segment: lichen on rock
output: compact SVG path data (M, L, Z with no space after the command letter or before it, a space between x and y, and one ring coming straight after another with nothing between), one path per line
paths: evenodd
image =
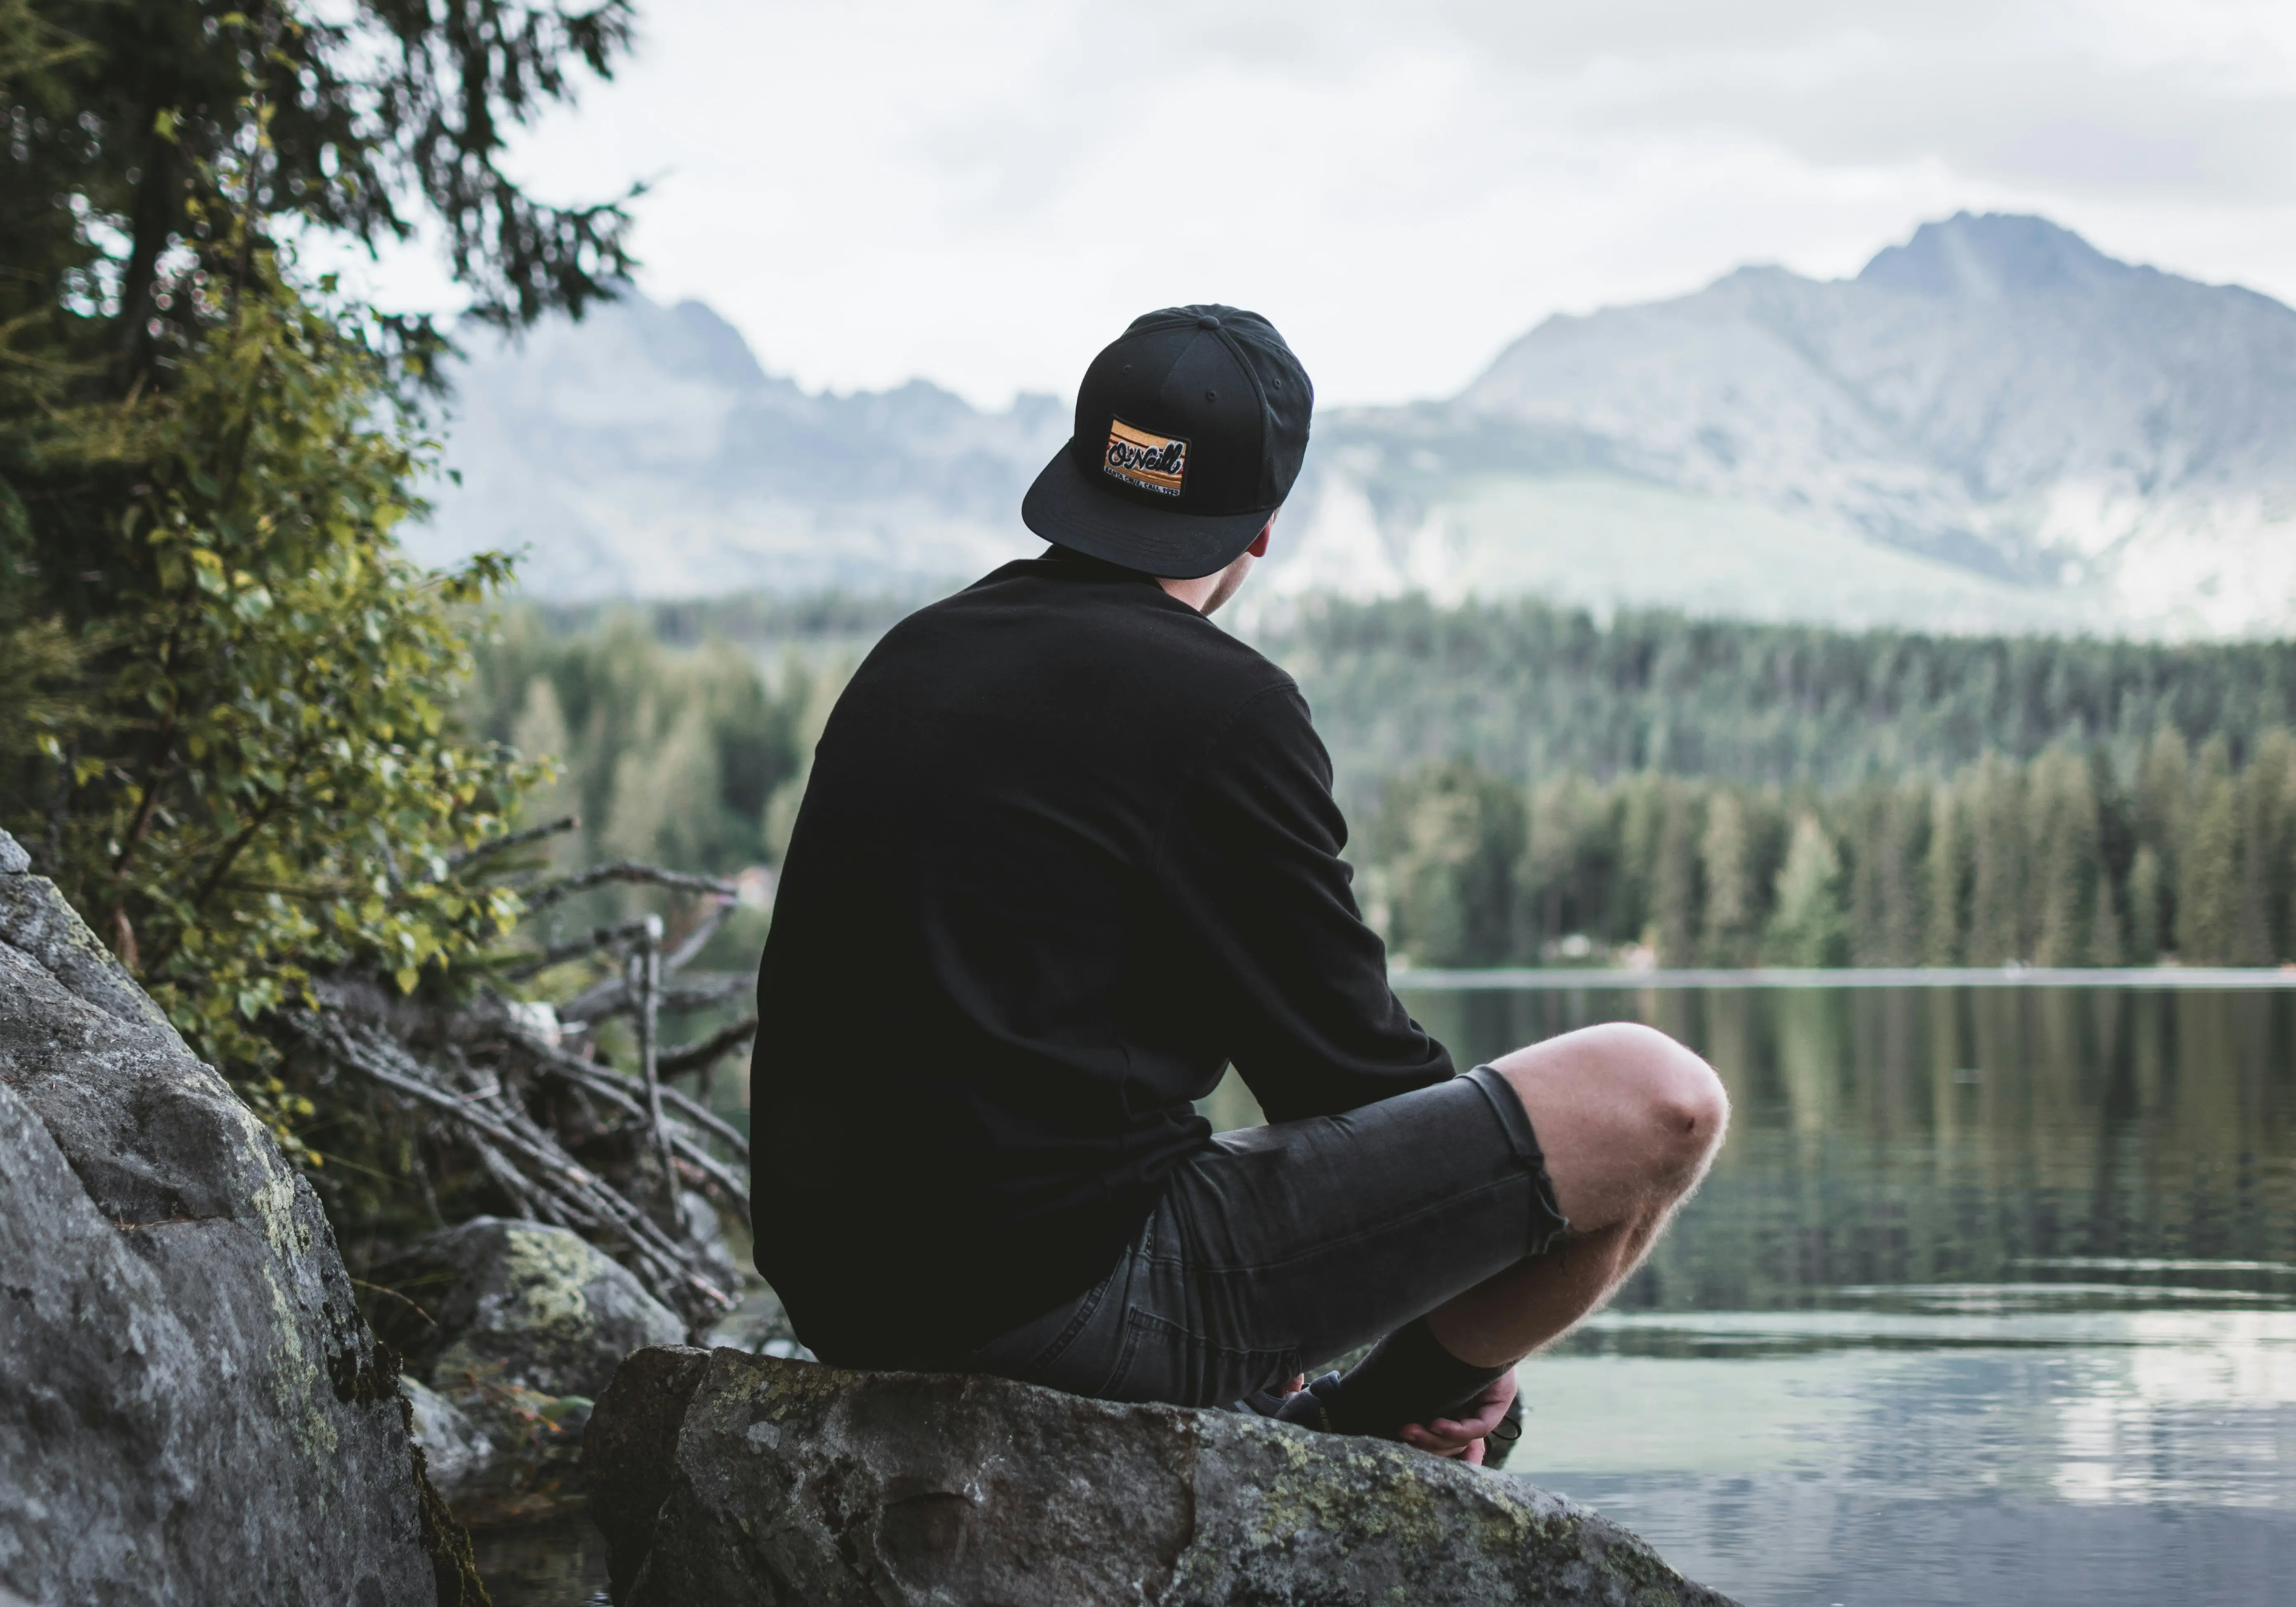
M686 1334L683 1319L651 1297L631 1273L567 1228L529 1220L480 1217L434 1234L373 1267L369 1282L389 1293L373 1307L377 1324L404 1353L408 1376L429 1388L416 1400L419 1417L434 1400L453 1416L437 1418L442 1436L472 1435L487 1448L482 1457L430 1452L460 1508L475 1522L536 1518L578 1494L578 1447L593 1400L627 1355L646 1346L678 1343Z
M262 1603L430 1607L449 1580L433 1563L454 1534L426 1520L417 1454L407 1435L392 1359L367 1331L318 1200L218 1074L193 1057L160 1013L4 832L0 832L0 1579L36 1603ZM468 1570L453 1574L451 1601L474 1604L484 1594Z
M645 1346L681 1343L686 1332L684 1321L650 1296L633 1275L570 1230L531 1221L482 1216L437 1234L377 1266L372 1279L406 1298L390 1333L406 1357L408 1370L446 1393L480 1382L518 1388L553 1397L596 1397L627 1354Z
M1514 1479L1382 1442L1330 1437L1241 1414L1094 1401L978 1375L865 1373L727 1350L642 1351L627 1363L593 1414L585 1447L594 1517L607 1537L614 1601L633 1607L708 1601L717 1607L898 1607L993 1601L1006 1607L1237 1607L1307 1602L1334 1607L1727 1607L1726 1597L1685 1579L1637 1537L1585 1508Z

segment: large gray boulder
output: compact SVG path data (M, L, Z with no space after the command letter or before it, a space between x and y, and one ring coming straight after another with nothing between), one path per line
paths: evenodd
M6 834L0 832L0 1591L43 1606L243 1602L325 1607L410 1607L484 1601L460 1532L422 1480L391 1361L366 1330L320 1204L261 1125L217 1074L201 1062Z
M635 1275L569 1229L531 1220L479 1217L432 1235L377 1267L373 1278L403 1299L384 1303L396 1316L389 1333L406 1357L407 1368L445 1394L506 1388L549 1398L594 1398L603 1390L624 1357L640 1348L682 1343L687 1330L682 1319L651 1296Z
M1236 1414L1103 1403L987 1377L850 1373L802 1361L685 1349L643 1351L626 1364L592 1416L585 1448L592 1513L608 1539L614 1601L628 1607L1261 1607L1308 1602L1321 1607L1490 1607L1534 1603L1552 1607L1727 1607L1726 1597L1682 1578L1637 1537L1587 1510L1519 1480L1381 1442L1339 1439Z
M529 1220L481 1217L434 1234L371 1269L370 1283L384 1293L369 1307L384 1336L406 1354L418 1434L439 1486L472 1524L537 1520L578 1497L580 1438L593 1402L625 1357L644 1347L683 1342L685 1323L649 1294L634 1275L565 1227Z

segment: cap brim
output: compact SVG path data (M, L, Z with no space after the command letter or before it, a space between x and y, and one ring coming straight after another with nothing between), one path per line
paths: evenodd
M1273 510L1229 514L1196 514L1145 505L1104 489L1078 464L1065 444L1027 491L1021 508L1022 521L1031 531L1051 542L1143 573L1177 579L1196 578L1222 570L1245 550L1265 525Z

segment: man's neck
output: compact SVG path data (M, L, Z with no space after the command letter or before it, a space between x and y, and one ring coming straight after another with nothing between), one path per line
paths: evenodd
M1158 583L1168 594L1209 617L1238 591L1259 557L1266 552L1270 527L1264 527L1253 543L1226 567L1210 575L1186 579L1157 577Z
M1166 593L1200 613L1208 613L1218 594L1226 571L1221 570L1208 576L1183 579L1158 577L1157 583Z

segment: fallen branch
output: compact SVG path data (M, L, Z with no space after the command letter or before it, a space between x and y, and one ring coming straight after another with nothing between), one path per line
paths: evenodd
M724 1028L706 1039L661 1051L658 1067L659 1074L665 1078L709 1066L738 1046L753 1039L759 1027L758 1020L754 1014Z
M554 965L639 938L646 929L645 918L595 926L581 937L558 943L506 969L502 974L513 980L533 976Z
M711 1008L755 989L758 981L754 972L680 984L664 984L658 1007L663 1011L685 1012ZM599 982L558 1010L560 1020L569 1024L595 1023L631 1011L635 1002L627 991L624 979L618 976Z
M615 861L549 882L523 894L529 911L543 909L569 897L610 882L652 884L686 891L714 894L731 899L737 890L734 883L723 879L677 872L636 861Z
M644 1086L606 1065L582 1060L518 1028L508 1028L504 1036L531 1057L537 1066L578 1085L615 1098L643 1099ZM745 1164L750 1158L750 1143L735 1129L703 1105L674 1087L662 1088L663 1103L683 1117L726 1143Z
M682 939L677 947L663 957L662 969L665 975L675 973L698 956L736 906L735 899L730 896L721 898L712 906L694 929Z
M745 1217L750 1209L748 1185L724 1162L709 1154L699 1138L689 1129L675 1122L664 1122L671 1142L685 1161L715 1183L728 1202ZM643 1090L615 1072L580 1077L559 1063L543 1069L610 1103L636 1121L647 1120L647 1111L642 1101ZM732 1137L732 1131L710 1118L713 1129Z
M487 1170L527 1214L563 1226L587 1226L614 1233L628 1245L637 1273L652 1292L695 1317L704 1308L723 1311L733 1305L732 1294L716 1285L698 1251L670 1238L654 1221L596 1174L573 1160L549 1133L516 1109L507 1095L498 1090L465 1097L437 1085L432 1072L380 1029L346 1021L330 1013L297 1010L283 1013L287 1024L332 1059L431 1111L456 1129Z

